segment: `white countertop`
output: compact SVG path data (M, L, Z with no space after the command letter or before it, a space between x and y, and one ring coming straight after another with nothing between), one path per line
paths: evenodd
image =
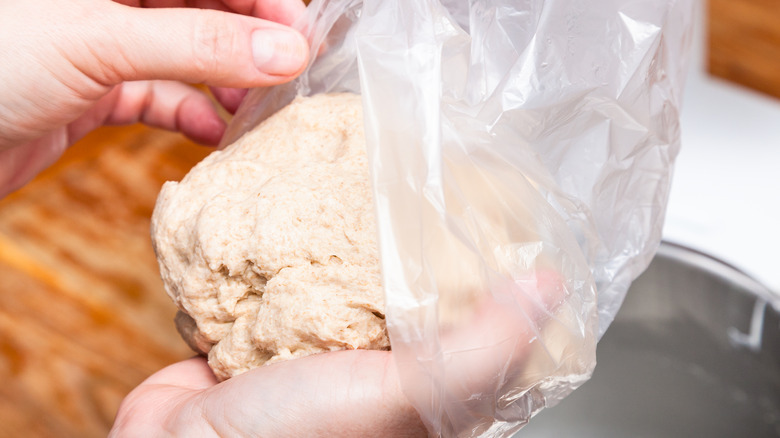
M703 32L699 29L694 45L692 63L687 81L682 111L682 147L676 165L664 231L665 240L685 245L714 256L740 269L768 287L780 297L780 184L780 101L707 75L704 70Z

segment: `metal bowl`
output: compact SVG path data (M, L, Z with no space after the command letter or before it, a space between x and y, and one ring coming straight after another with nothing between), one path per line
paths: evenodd
M646 272L634 282L616 319L598 345L598 363L592 379L555 407L544 410L514 437L528 438L697 437L780 437L780 314L765 300L772 294L765 288L734 268L694 251L665 243Z

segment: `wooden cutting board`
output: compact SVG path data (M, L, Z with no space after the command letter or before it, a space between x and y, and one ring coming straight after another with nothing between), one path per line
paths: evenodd
M207 148L193 145L178 135L137 126L99 129L69 150L60 162L22 190L0 201L0 382L0 437L105 437L122 398L143 379L164 366L192 355L178 335L173 324L175 309L163 289L149 237L150 216L160 187L165 180L179 180L189 168L209 153Z

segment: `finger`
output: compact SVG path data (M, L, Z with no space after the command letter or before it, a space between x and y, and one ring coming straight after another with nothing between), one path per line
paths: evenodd
M84 73L100 84L114 85L126 81L153 79L166 79L228 87L253 87L273 85L289 81L303 70L308 59L308 44L301 34L283 25L255 18L211 10L189 9L141 9L110 3L106 7L106 18L95 24L97 34L88 39L88 50L83 50L73 56L72 62Z
M161 385L178 387L190 390L201 390L212 387L217 384L217 380L209 367L205 358L201 357L196 357L170 365L154 374L145 380L139 387L155 385Z
M445 351L462 351L471 352L488 345L497 345L508 339L513 339L521 335L533 335L546 319L550 318L565 297L565 288L560 274L551 270L537 270L524 279L514 279L506 284L497 286L498 290L495 295L488 295L479 304L471 319L453 329L446 331L442 336L442 345Z
M301 0L255 0L248 3L254 3L253 15L287 25L291 25L305 12L306 6ZM234 1L226 1L227 4L242 3ZM247 3L245 0L243 3Z
M211 90L217 100L229 113L234 114L249 91L244 88L235 88L213 87Z
M401 391L400 380L389 352L360 350L352 350L315 355L259 368L226 381L210 390L202 403L203 415L212 426L242 424L244 433L250 436L329 436L324 431L337 431L344 437L385 436L427 436L417 413ZM229 399L240 400L243 408L239 410L224 402ZM228 434L232 431L227 427L222 430L215 428L218 433Z
M209 98L197 89L172 81L138 81L122 83L120 92L112 110L105 120L105 124L128 124L141 122L150 126L180 132L194 141L208 145L217 145L226 128L226 123L221 119Z
M128 6L141 7L139 6L158 8L192 7L197 8L229 11L277 22L286 25L292 24L305 10L306 6L301 0L199 0L192 1L183 0L114 0Z
M566 292L563 280L558 273L550 270L539 270L522 279L514 279L506 284L497 286L495 293L487 295L478 305L470 319L441 334L441 346L445 359L449 363L444 374L435 377L439 385L447 391L453 399L466 400L476 394L493 391L522 377L526 369L525 365L534 352L544 348L541 332L563 302ZM406 385L410 388L427 388L428 382ZM413 393L412 398L421 397Z
M120 404L115 421L109 436L136 436L140 437L170 435L170 431L165 423L172 417L176 416L185 404L195 398L206 389L212 387L216 384L216 380L203 358L193 358L169 366L149 377L131 392ZM207 429L202 422L197 422L202 428L195 434L185 436L202 436L203 431Z
M315 355L259 368L215 385L215 380L203 359L198 358L172 365L155 374L140 385L122 402L111 435L156 436L163 432L177 436L201 436L206 430L218 436L332 436L336 433L341 437L388 436L425 437L427 433L417 413L402 393L398 375L389 352L358 350Z

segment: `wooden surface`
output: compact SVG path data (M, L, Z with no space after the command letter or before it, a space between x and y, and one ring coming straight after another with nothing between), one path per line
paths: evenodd
M149 220L159 188L165 180L180 179L192 165L204 157L208 149L190 144L177 135L138 127L100 129L73 147L58 164L20 191L0 202L0 382L0 437L105 437L121 399L148 375L173 362L192 355L176 332L173 323L175 309L163 289L149 239Z
M149 239L149 218L162 181L180 179L192 165L204 157L209 149L194 146L177 135L135 126L101 129L70 149L62 160L22 190L0 201L0 382L0 437L98 437L106 434L121 399L144 378L168 364L191 355L175 331L172 320L176 310L164 293ZM714 74L780 96L780 4L774 0L712 0L710 7L710 66Z
M780 98L780 2L776 0L710 0L708 7L709 50L708 55L708 69L714 75L751 88L769 95Z

